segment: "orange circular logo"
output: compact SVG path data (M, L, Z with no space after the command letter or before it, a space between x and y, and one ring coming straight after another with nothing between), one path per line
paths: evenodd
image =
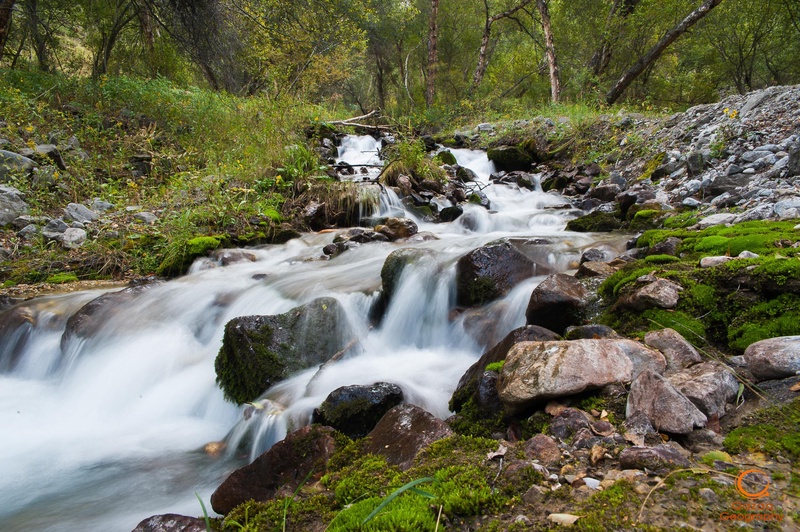
M771 479L767 473L758 469L749 469L740 472L736 479L735 487L742 496L748 499L757 499L769 496L768 489L771 483ZM749 475L757 475L767 477L766 483L760 480L753 479L749 480L745 479Z

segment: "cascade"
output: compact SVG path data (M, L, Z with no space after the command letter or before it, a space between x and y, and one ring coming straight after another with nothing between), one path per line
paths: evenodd
M290 430L309 422L313 410L338 386L389 381L401 386L407 400L443 418L449 416L447 403L458 379L487 347L485 338L496 338L523 324L529 294L544 275L528 279L502 298L479 310L494 325L490 335L473 333L475 312L452 317L455 300L455 264L458 258L474 248L505 237L546 239L537 250L536 261L554 271L565 271L589 245L619 250L620 242L597 242L597 235L564 232L567 211L553 208L569 203L559 196L488 181L493 168L483 151L453 149L458 163L476 172L492 209L466 204L463 215L452 222L436 224L413 218L390 188L380 192L378 216L409 216L437 239L402 243L372 243L358 246L329 260L321 260L321 248L333 241L334 233L308 234L287 243L252 250L258 260L219 267L208 261L182 278L138 290L109 306L90 332L62 341L69 317L104 291L91 291L44 297L18 304L0 314L0 426L4 427L0 468L0 530L131 530L142 518L161 513L201 514L195 491L206 501L225 476L277 442ZM227 321L237 316L280 314L323 295L339 300L358 348L342 361L298 373L267 391L257 413L226 402L215 382L214 362ZM406 246L426 251L420 261L404 269L380 326L370 327L370 310L378 297L381 269L388 254ZM371 137L345 137L338 158L351 164L376 164L379 142ZM206 453L206 444L225 441L226 452Z

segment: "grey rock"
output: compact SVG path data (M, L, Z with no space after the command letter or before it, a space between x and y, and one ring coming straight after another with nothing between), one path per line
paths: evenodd
M616 333L612 328L605 325L595 324L588 324L590 325L571 326L566 329L564 339L568 340L589 339L614 338L619 339L624 338Z
M140 222L150 225L154 224L158 221L158 217L154 214L146 211L142 211L137 213L133 215L134 220Z
M698 222L698 228L703 229L718 225L729 224L734 222L736 215L732 213L718 213L704 218Z
M781 379L795 376L800 370L800 336L784 336L759 341L748 346L743 356L752 375L758 381L774 379Z
M772 155L772 152L768 151L747 151L740 156L741 159L747 162L751 163L759 159Z
M737 258L746 259L750 259L757 258L760 256L759 255L750 251L746 250L744 250L737 255Z
M667 445L659 445L654 447L632 447L624 449L619 455L620 465L621 469L643 469L655 470L685 468L691 466L690 461L675 449Z
M702 362L702 358L695 348L688 342L675 330L668 328L657 331L651 331L646 334L644 338L644 343L649 346L657 349L664 355L667 365L667 370L679 370L700 362Z
M791 177L795 176L800 175L800 143L793 145L789 147L788 151L789 155L788 154L789 160L785 167L787 177Z
M726 405L734 401L738 393L739 383L733 373L722 365L716 362L703 362L667 376L670 383L685 396L702 412L710 419L723 417L726 412Z
M36 165L35 161L16 153L4 150L0 150L0 179L5 178L9 173L13 172L30 173Z
M13 187L4 185L0 185L0 227L10 224L17 218L28 213L29 208L27 204L24 200L24 195L17 189Z
M733 257L725 256L710 256L708 257L704 257L700 260L699 264L700 268L710 268L715 267L735 259Z
M646 348L635 342L628 340L599 339L549 342L519 342L509 350L497 384L498 393L501 401L509 412L516 413L521 412L546 399L576 394L587 390L598 389L608 384L631 381L634 368L628 353Z
M46 144L42 145L37 145L35 149L35 153L49 157L60 170L66 171L67 167L64 161L62 156L57 147L53 144Z
M581 263L575 275L576 278L599 277L607 277L615 273L617 270L605 262L588 261L588 262Z
M46 233L63 233L70 227L63 220L58 218L51 219L45 226L43 231Z
M705 160L702 153L698 151L693 151L686 155L686 164L689 176L694 177L699 175L703 172L705 165Z
M381 382L366 386L356 385L340 387L329 394L314 414L312 422L333 427L352 439L362 438L368 434L388 411L402 402L404 397L402 391L399 386L389 383Z
M74 249L79 247L87 240L87 232L83 229L68 227L59 240L65 249Z
M26 226L32 224L41 225L46 224L50 219L46 217L40 216L22 215L13 220L12 225L17 229L21 229Z
M663 279L657 279L638 289L626 297L622 298L619 302L621 305L636 310L645 310L651 308L656 308L671 309L677 306L679 298L679 292L683 289L679 284Z
M793 198L779 201L774 205L773 210L776 216L780 218L788 218L793 214L796 216L797 209L800 209L800 198L796 197Z
M25 240L31 240L37 235L41 233L41 230L39 226L34 224L29 224L18 231L17 235Z
M149 517L141 521L132 532L205 532L207 530L204 519L174 514L164 514Z
M408 404L404 404L395 407L385 414L369 434L365 448L365 452L384 456L390 464L398 466L402 470L407 470L412 466L418 453L433 442L452 435L452 431L445 422L416 406Z
M690 208L697 208L702 205L702 204L703 203L696 199L692 198L686 198L682 201L682 205L683 205Z
M705 427L707 420L706 416L685 396L681 393L665 378L646 369L632 383L626 406L626 417L630 417L639 411L645 413L656 430L678 434L690 434L695 427Z
M99 198L94 198L91 204L91 209L98 213L104 213L113 208L114 208L114 204L110 203Z
M91 210L87 207L81 204L73 203L69 203L65 209L64 208L65 216L69 219L79 222L84 223L96 221L99 217L99 215Z
M744 168L741 167L735 164L731 164L727 169L726 171L726 175L729 175L727 176L738 174L743 172Z
M582 264L588 261L598 262L602 262L606 260L605 252L600 249L594 248L589 248L582 253L579 263Z

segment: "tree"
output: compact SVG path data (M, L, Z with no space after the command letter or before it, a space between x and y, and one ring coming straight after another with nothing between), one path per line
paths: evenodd
M610 105L614 103L631 83L661 56L665 49L693 25L704 17L724 0L706 0L703 4L686 16L683 20L670 30L652 47L633 64L611 88L606 95L606 103Z
M437 18L438 14L439 0L431 0L431 4L429 18L428 47L427 79L426 90L426 103L429 108L434 104L437 62L437 45L438 31Z
M486 72L488 64L490 38L493 25L500 20L510 18L516 13L530 4L533 0L520 0L519 3L509 8L505 11L494 15L490 15L490 11L489 0L483 0L485 19L477 64L473 75L471 91L475 91L481 83Z
M537 5L545 37L545 46L548 65L551 88L551 102L558 103L560 96L561 89L559 71L556 55L553 35L551 27L551 22L547 2L546 0L537 0Z
M2 59L3 53L12 21L12 16L15 0L0 0L0 59Z

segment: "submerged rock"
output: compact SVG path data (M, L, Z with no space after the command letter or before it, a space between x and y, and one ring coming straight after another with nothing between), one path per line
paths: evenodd
M325 362L344 348L348 340L345 315L338 301L332 298L320 298L280 315L236 317L226 324L221 348L215 362L217 381L228 399L237 403L252 401L271 386L294 373Z
M366 386L356 385L340 387L329 394L320 406L314 413L313 422L333 427L353 439L364 437L370 432L385 413L403 401L403 393L399 386L389 383L381 382Z
M174 514L164 514L149 517L141 521L132 532L206 532L207 528L204 519Z
M288 495L315 472L322 473L327 462L336 451L336 444L331 427L306 426L290 434L256 459L253 463L236 470L223 482L211 496L211 504L214 511L221 514L227 514L237 506L249 500L264 501L271 499L281 490L286 490Z

